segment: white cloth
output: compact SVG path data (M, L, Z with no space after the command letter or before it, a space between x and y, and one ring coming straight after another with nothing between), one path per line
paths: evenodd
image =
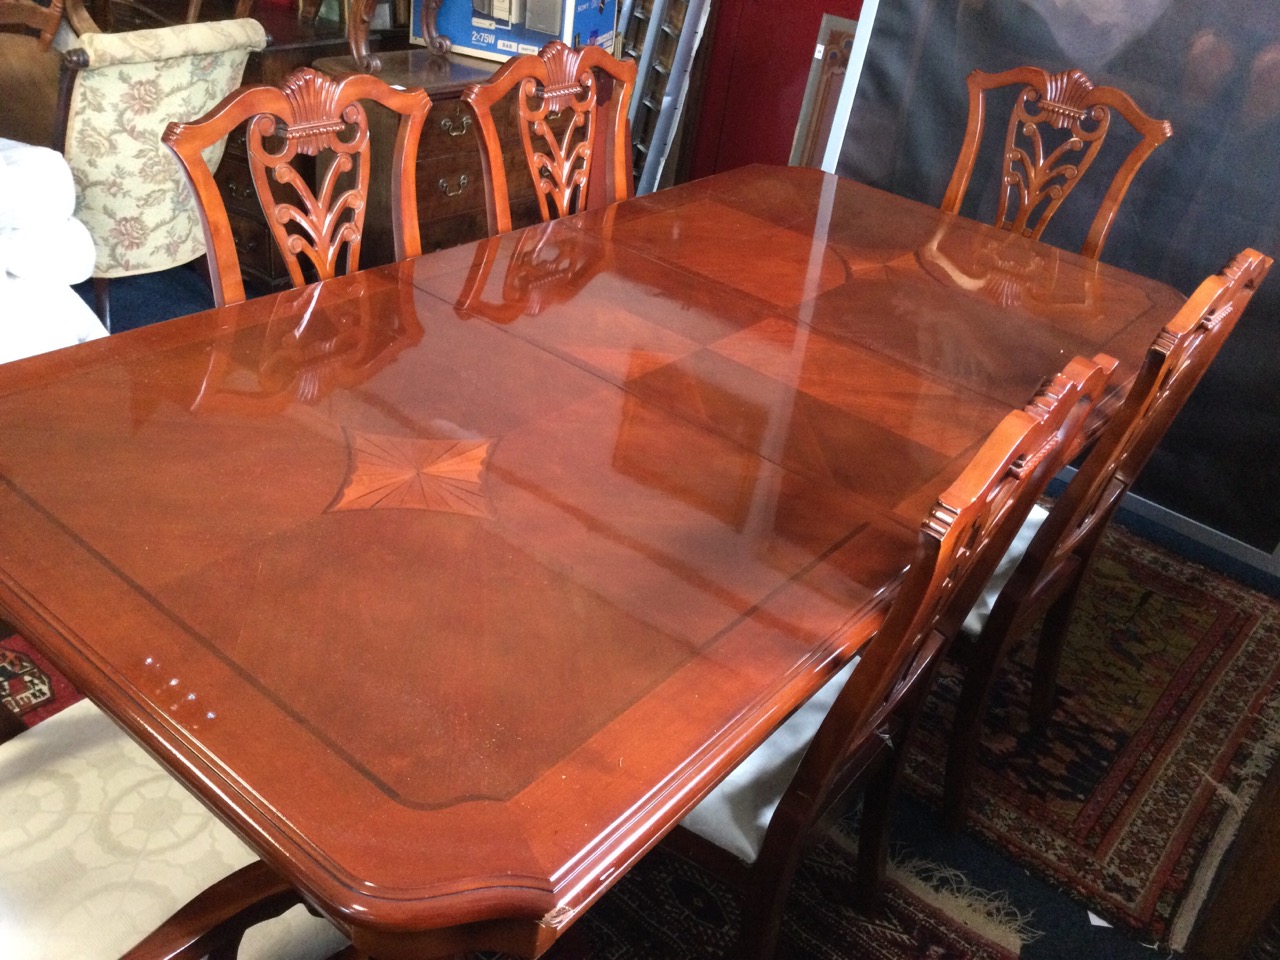
M72 216L61 220L46 219L17 227L0 227L0 274L49 284L70 285L88 279L93 269L95 254L93 239L85 226Z
M748 863L754 863L759 855L770 820L814 736L859 661L855 658L794 713L682 820L681 825Z
M253 852L89 701L81 701L0 746L0 943L5 960L115 960L203 889L254 859ZM251 931L240 954L242 959L321 960L346 942L331 925L298 908Z
M1032 540L1048 515L1048 510L1037 502L1015 536L981 594L962 625L961 632L975 637L980 634L1001 591L1022 559Z
M91 308L68 286L0 276L0 363L16 360L105 336L107 332Z
M76 197L71 171L63 156L52 149L0 138L0 228L10 228L69 218L74 212Z

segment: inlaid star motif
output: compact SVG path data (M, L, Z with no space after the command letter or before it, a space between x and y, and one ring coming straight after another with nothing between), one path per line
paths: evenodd
M347 439L351 449L350 469L341 490L330 510L381 509L417 509L484 517L493 516L483 488L485 462L495 441L491 439L425 439L396 437L347 431Z

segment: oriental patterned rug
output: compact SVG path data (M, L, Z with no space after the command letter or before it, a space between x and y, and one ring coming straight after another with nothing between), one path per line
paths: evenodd
M1108 920L1178 950L1183 947L1217 866L1275 758L1280 740L1280 602L1156 548L1113 526L1082 592L1060 674L1058 708L1044 736L1029 733L1026 720L1031 644L1024 644L996 683L975 782L970 826L1024 865L1075 895ZM908 788L931 801L939 796L946 738L958 693L959 669L947 663L929 702L907 773Z
M17 714L28 727L79 700L82 695L21 636L11 635L0 640L0 706Z

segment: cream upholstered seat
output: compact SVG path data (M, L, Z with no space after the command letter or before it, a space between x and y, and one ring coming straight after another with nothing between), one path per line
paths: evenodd
M116 960L199 892L255 859L253 852L90 702L83 700L0 745L0 950L6 960ZM248 931L240 949L240 960L321 960L342 947L347 941L327 922L297 907Z
M115 34L85 34L64 59L70 91L60 146L72 169L77 189L76 217L88 227L97 248L93 271L100 315L109 326L106 280L159 271L190 262L206 253L198 207L181 169L159 138L170 120L202 115L240 84L249 52L265 47L266 33L256 20L242 19L190 24ZM208 162L216 169L226 141L210 147Z

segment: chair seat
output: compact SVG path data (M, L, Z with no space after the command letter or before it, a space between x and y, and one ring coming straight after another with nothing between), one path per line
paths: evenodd
M0 745L0 942L5 960L115 960L197 894L255 858L255 854L93 704L85 699ZM240 960L300 960L327 957L347 942L330 924L299 907L248 932Z
M794 713L683 819L682 826L749 864L758 858L770 820L816 733L858 662L856 657Z
M1034 537L1049 514L1046 508L1037 503L1021 526L964 622L960 631L966 635L976 637L981 633L1001 591L1022 559Z

